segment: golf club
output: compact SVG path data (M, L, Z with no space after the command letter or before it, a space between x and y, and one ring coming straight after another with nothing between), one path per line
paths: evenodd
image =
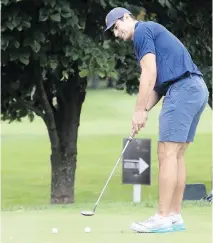
M99 198L98 198L92 211L83 211L80 213L84 216L93 216L95 213L96 208L106 188L114 172L117 167L118 163L119 163L121 158L129 144L132 140L135 134L134 130L131 135L130 135L126 144L122 152L113 169L105 185L100 194Z

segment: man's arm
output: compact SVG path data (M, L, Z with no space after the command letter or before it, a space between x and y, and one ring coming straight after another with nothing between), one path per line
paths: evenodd
M157 92L153 90L151 94L147 105L145 109L148 111L149 111L159 102L162 97L162 96L157 93Z
M155 55L151 53L148 53L142 58L140 63L142 71L140 78L139 91L136 103L135 111L145 111L146 107L152 105L153 105L154 99L155 101L154 97L150 97L153 91L156 81L157 76L156 59Z

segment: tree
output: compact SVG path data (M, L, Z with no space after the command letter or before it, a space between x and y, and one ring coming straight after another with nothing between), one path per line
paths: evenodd
M89 75L98 74L102 79L107 73L107 77L118 78L114 68L115 64L114 55L110 50L107 41L101 41L97 32L103 32L97 19L93 19L94 15L104 7L97 1L88 1L80 0L75 2L64 0L26 1L2 0L2 7L2 115L2 119L11 121L20 120L27 115L32 122L35 114L41 117L45 123L47 128L51 145L51 165L52 169L51 182L51 203L70 203L74 202L74 187L77 151L77 140L81 109L86 95L87 77Z

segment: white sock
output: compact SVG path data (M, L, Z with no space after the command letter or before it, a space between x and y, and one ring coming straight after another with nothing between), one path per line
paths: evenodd
M168 215L173 216L177 216L181 217L181 214L175 213L176 212L172 212Z
M169 219L169 215L167 216L162 216L158 214L156 214L158 217L164 220L168 220Z

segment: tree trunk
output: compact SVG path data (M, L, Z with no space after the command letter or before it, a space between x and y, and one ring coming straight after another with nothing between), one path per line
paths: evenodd
M51 203L54 204L62 204L73 203L74 201L74 184L75 180L76 160L76 156L71 156L72 153L68 156L59 151L56 151L52 153L51 158L51 167L52 171L51 180Z
M60 103L59 108L55 114L55 120L57 132L59 140L59 146L52 147L51 162L51 202L53 204L65 204L74 202L74 191L75 175L77 159L77 145L78 129L80 121L81 108L85 98L85 91L81 91L79 87L76 86L76 82L72 81L67 84L63 93L65 102ZM51 141L51 145L54 143Z
M100 83L99 78L97 75L92 75L91 77L92 85L92 89L98 89L99 85L99 81Z
M212 110L212 88L208 88L209 94L209 96L208 103Z
M113 88L114 86L113 79L112 78L108 78L107 81L107 88Z

